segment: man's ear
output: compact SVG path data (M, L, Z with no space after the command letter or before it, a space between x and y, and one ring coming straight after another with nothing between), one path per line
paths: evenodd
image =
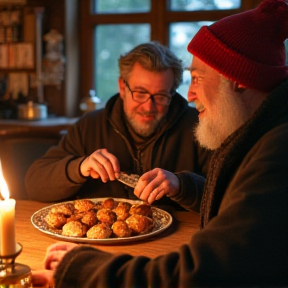
M233 90L236 92L241 94L242 93L248 88L243 85L235 81L233 83Z
M120 76L118 79L118 85L120 97L123 99L125 92L125 84L122 78Z

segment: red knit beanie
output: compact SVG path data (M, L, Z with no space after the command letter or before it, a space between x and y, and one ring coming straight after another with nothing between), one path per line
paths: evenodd
M288 0L264 0L257 8L241 13L224 18L209 26L203 26L194 37L189 44L187 48L189 52L200 59L226 77L234 81L238 82L246 87L264 92L270 92L284 80L288 77L288 66L285 66L285 52L284 41L288 36Z

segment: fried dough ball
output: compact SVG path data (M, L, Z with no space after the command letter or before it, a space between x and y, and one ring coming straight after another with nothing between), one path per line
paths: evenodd
M80 221L83 217L85 214L85 212L80 212L82 213L77 213L72 215L68 218L67 219L67 223L73 221Z
M82 237L86 234L87 230L87 226L78 221L71 221L67 223L62 227L62 235L67 236Z
M109 199L104 200L102 204L102 208L110 209L112 210L117 206L117 202L112 198L107 198Z
M67 219L64 214L60 213L52 213L50 212L46 215L45 220L49 226L59 229L60 229L66 224L67 220Z
M85 212L90 210L94 208L95 207L95 203L92 201L88 199L77 199L79 200L75 200L74 203L75 208L80 212Z
M85 213L81 219L81 222L85 224L89 227L91 227L95 225L98 221L96 215L97 214L93 211L89 211Z
M148 204L142 203L144 204L136 204L131 207L130 211L129 211L131 215L136 214L146 216L150 218L152 218L152 210L150 205Z
M127 202L120 202L117 207L113 210L116 214L117 216L117 220L126 220L130 215L129 211L132 205L133 204L131 204Z
M100 224L95 225L88 230L87 233L87 238L92 239L106 239L110 237L112 233L112 231L110 227L107 224L103 223L98 223Z
M132 214L128 219L127 217L126 222L135 234L145 234L151 231L154 225L154 223L152 219L146 216L136 214Z
M117 220L117 221L113 223L112 227L111 227L114 234L118 237L130 237L132 232L132 231L128 225L124 220Z
M101 208L103 209L98 210L96 215L98 220L103 223L105 223L110 226L115 222L117 218L116 213L109 209Z
M73 204L71 203L64 203L59 205L58 205L51 208L51 212L54 213L61 213L65 215L66 216L70 216L74 214L75 208Z

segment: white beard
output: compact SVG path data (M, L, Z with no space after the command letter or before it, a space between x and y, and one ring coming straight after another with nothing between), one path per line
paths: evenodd
M252 115L244 105L240 94L231 90L231 84L228 80L221 76L221 81L219 85L218 94L216 91L215 99L217 99L213 108L213 112L199 120L199 123L195 129L195 136L200 145L210 150L214 150L220 147L220 146L227 138L230 135L246 122Z

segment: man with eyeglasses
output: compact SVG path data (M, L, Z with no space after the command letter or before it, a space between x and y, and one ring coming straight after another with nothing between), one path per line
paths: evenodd
M147 202L158 206L180 210L184 208L169 198L177 193L182 185L176 173L182 171L192 171L198 173L200 178L205 175L209 154L194 141L193 130L198 120L196 109L189 106L187 101L175 91L182 82L183 64L168 48L156 42L152 41L137 46L128 53L119 57L119 92L108 101L105 108L85 114L68 132L56 147L51 148L43 157L32 164L26 176L26 185L28 196L32 199L45 202L79 198L89 198L108 197L132 199L147 198ZM115 180L119 177L119 171L142 176L135 190ZM202 189L201 186L194 189Z

